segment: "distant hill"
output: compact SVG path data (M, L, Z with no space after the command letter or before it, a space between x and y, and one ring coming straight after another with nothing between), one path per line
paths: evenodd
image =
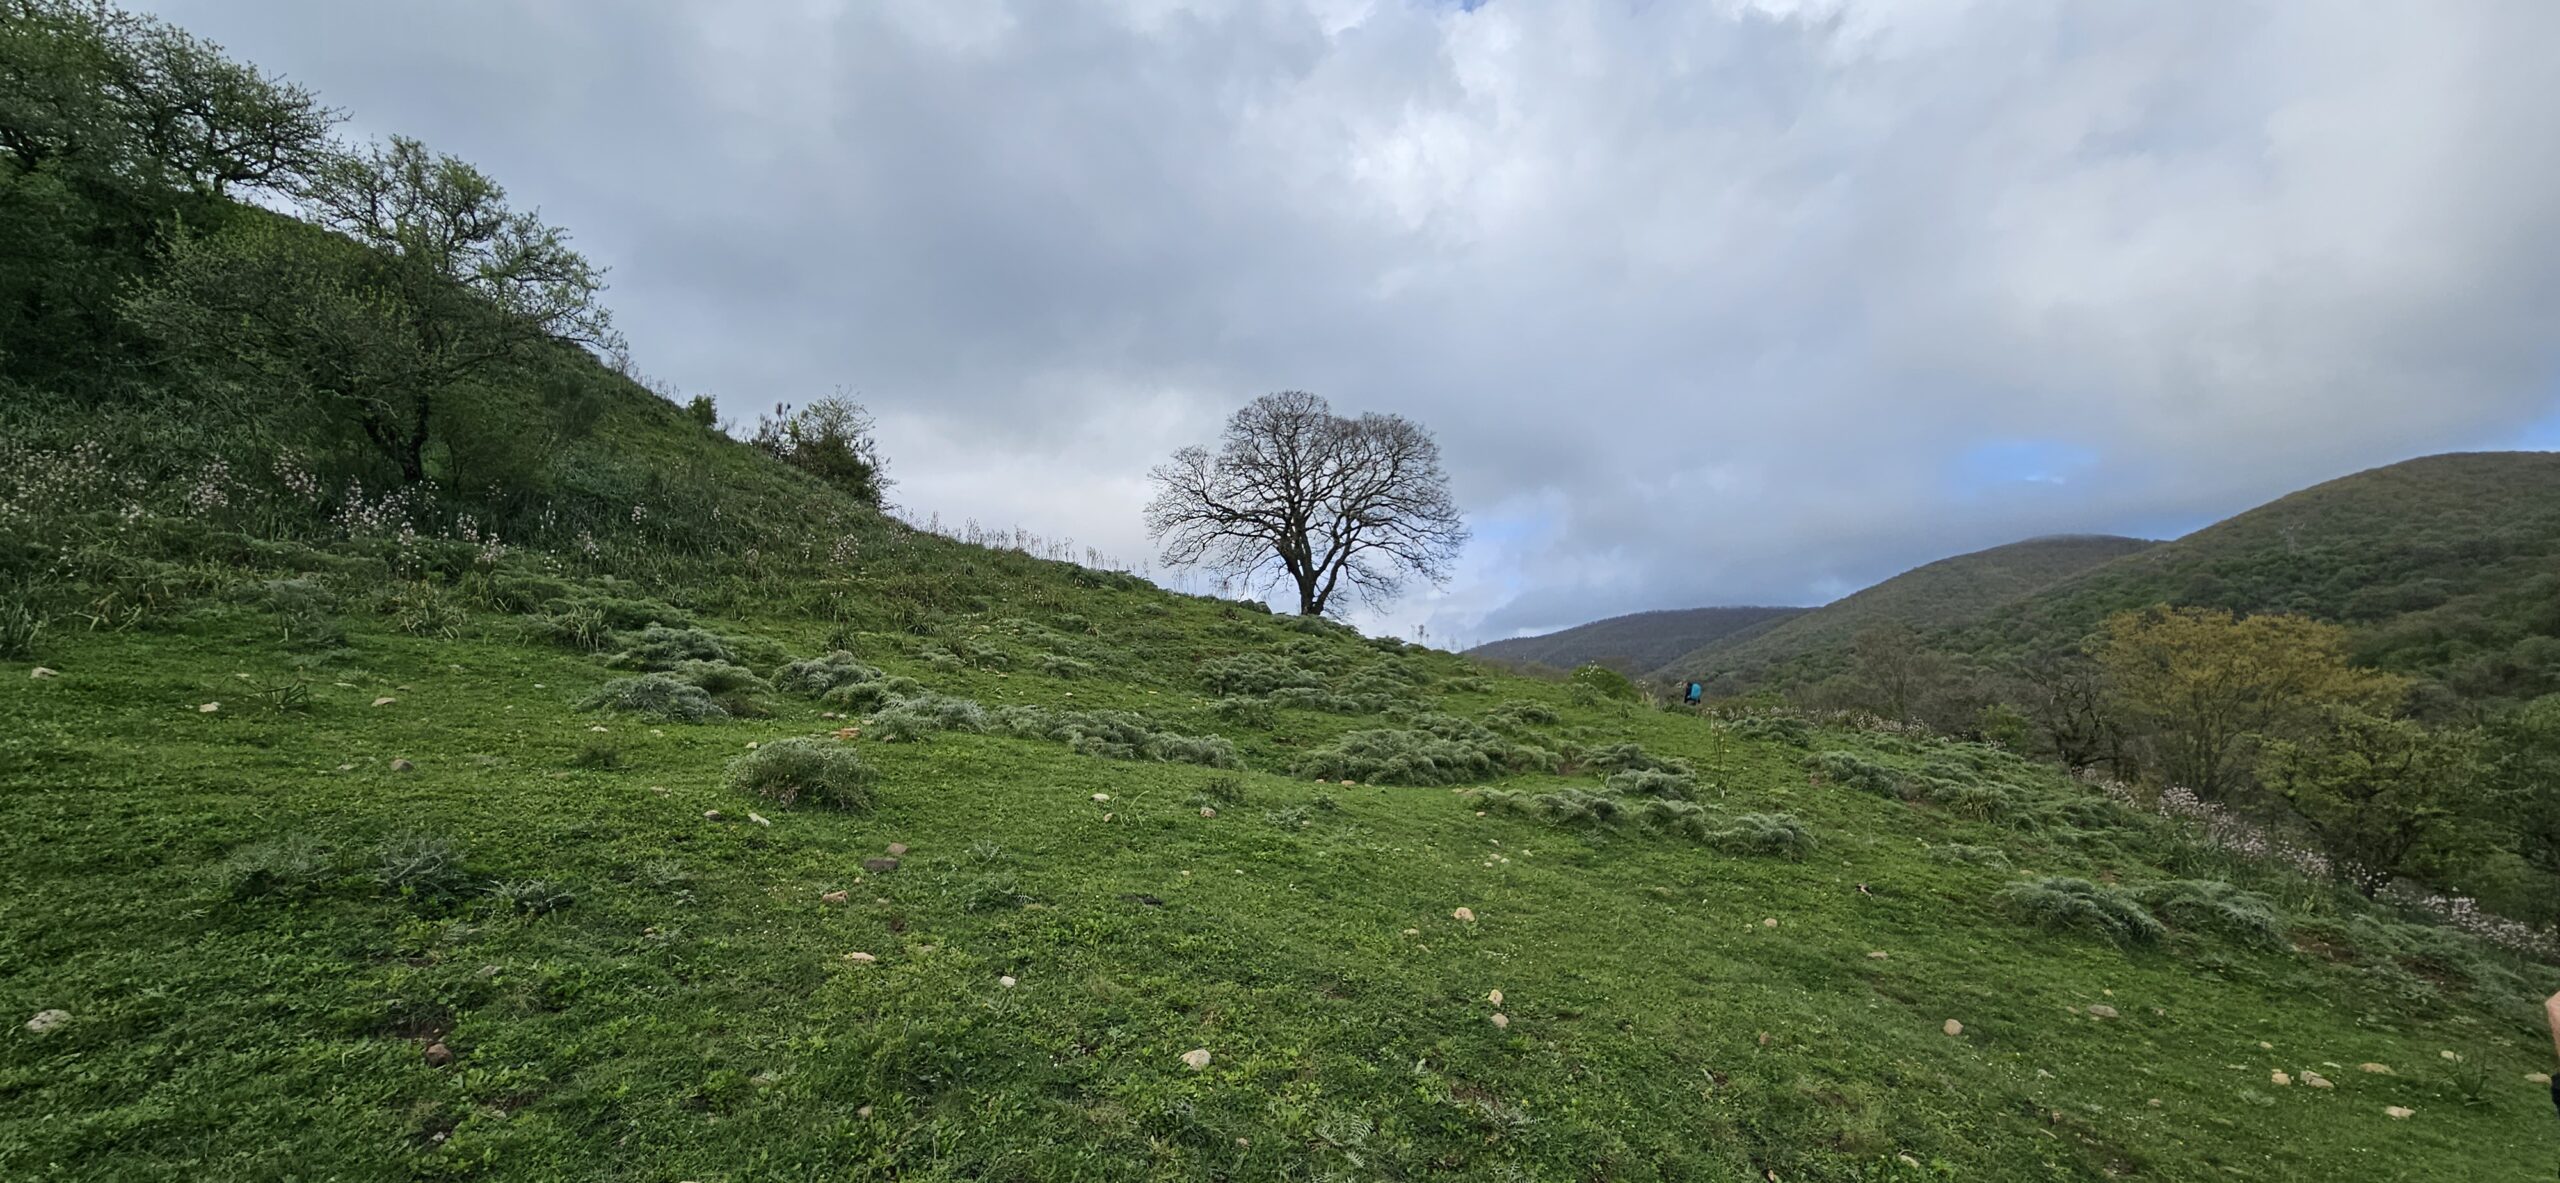
M2155 603L2219 607L2242 613L2291 612L2346 625L2354 631L2357 658L2364 663L2441 680L2463 697L2517 696L2560 690L2560 452L2438 454L2361 472L2295 493L2180 538L2078 573L1946 640L1949 647L1979 656L2011 655L2070 644L2096 628L2110 613Z
M2158 544L2147 540L2107 535L2063 535L2031 539L1948 558L1913 569L1824 606L1746 635L1730 635L1684 651L1655 669L1664 678L1704 677L1758 682L1780 666L1829 664L1822 659L1841 655L1860 633L1876 625L1898 623L1926 633L1980 624L2004 608L2072 576L2141 553Z
M1653 670L1694 649L1772 626L1808 611L1799 607L1712 607L1642 612L1614 617L1543 635L1495 641L1467 650L1469 656L1515 665L1535 664L1564 668L1599 662L1634 674Z

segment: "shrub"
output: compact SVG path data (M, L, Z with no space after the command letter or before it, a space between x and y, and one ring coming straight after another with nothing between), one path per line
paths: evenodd
M1678 800L1688 800L1696 787L1692 776L1659 769L1632 769L1614 773L1607 777L1604 786L1610 792Z
M308 836L299 835L251 844L235 850L216 867L212 878L219 892L235 901L299 898L316 893L339 876L335 851Z
M2130 893L2160 917L2183 928L2213 930L2261 948L2283 948L2287 943L2287 925L2281 913L2271 899L2218 880L2183 879L2154 882L2134 888Z
M884 676L881 670L862 663L849 651L835 650L822 656L792 661L783 667L773 681L783 691L813 697L822 696L842 686L879 681Z
M1803 720L1792 716L1768 714L1749 714L1728 721L1725 725L1728 730L1741 737L1802 748L1810 745L1813 737L1811 726Z
M2007 853L1995 847L1951 843L1930 847L1930 856L1933 860L1950 863L1987 866L2006 870L2011 865Z
M969 912L984 912L1020 908L1033 902L1033 897L1021 890L1014 876L1003 874L990 874L973 878L952 889L951 895L963 910Z
M1872 761L1851 752L1834 750L1816 753L1806 760L1807 769L1830 781L1883 796L1899 796L1902 778L1898 771L1887 765Z
M1246 652L1204 663L1200 670L1203 687L1214 695L1266 694L1285 687L1322 688L1322 679L1311 671L1264 652Z
M1037 661L1037 667L1043 674L1062 679L1077 679L1092 676L1095 668L1088 662L1054 653L1040 655Z
M446 638L457 637L468 620L467 613L439 586L423 583L411 583L394 590L385 597L382 611L391 617L394 630L407 635Z
M722 661L679 661L671 672L672 676L702 689L728 714L747 717L759 716L766 713L758 695L772 691L772 684L745 667Z
M1617 820L1624 807L1617 799L1572 788L1566 788L1544 793L1532 793L1492 790L1479 795L1478 799L1490 810L1533 816L1558 824L1604 824Z
M45 619L32 604L21 597L13 597L0 604L0 659L23 660L33 657L36 643L45 626Z
M1439 785L1486 779L1501 768L1495 747L1449 739L1428 731L1375 729L1349 732L1330 747L1308 753L1292 767L1298 775L1409 785Z
M890 675L877 680L852 682L834 687L821 696L822 704L849 711L872 711L899 699L917 696L924 693L923 684L911 678Z
M598 741L589 741L571 761L573 767L592 770L610 770L622 767L621 751L616 746Z
M258 598L264 608L275 616L287 643L302 645L332 645L343 641L343 632L335 618L336 597L323 584L306 576L268 581L258 589ZM5 632L6 610L0 610L0 632Z
M1223 804L1232 805L1241 803L1245 796L1245 786L1240 778L1229 775L1216 775L1208 778L1202 783L1201 792L1205 797Z
M1995 895L1996 906L2013 919L2051 931L2096 933L2120 945L2154 944L2166 930L2142 903L2123 893L2078 878L2044 877L2010 884Z
M574 904L574 895L547 880L534 879L492 883L487 893L503 910L531 916L547 915Z
M677 722L699 722L725 717L727 713L703 688L664 673L651 673L610 681L582 705L587 709L606 709Z
M1266 699L1249 696L1231 695L1217 699L1211 706L1212 713L1221 719L1243 726L1267 730L1275 723L1274 704Z
M469 878L460 847L448 840L427 835L407 834L394 837L377 848L376 880L385 890L403 897L422 900L439 900L453 897Z
M1597 769L1616 771L1660 771L1684 777L1693 776L1693 769L1686 761L1675 758L1651 756L1638 743L1621 742L1587 752L1581 760L1582 764Z
M731 789L785 809L805 801L838 809L867 810L872 802L868 789L874 774L852 749L838 743L806 738L790 738L767 743L731 762L728 772Z
M1707 838L1712 844L1727 852L1783 858L1799 862L1817 845L1814 835L1793 815L1749 813L1734 817L1726 826L1715 830Z
M1497 727L1519 729L1534 725L1552 725L1561 721L1562 716L1555 708L1530 700L1510 700L1491 708L1486 715L1487 721Z
M1641 701L1642 693L1632 681L1619 672L1597 664L1588 664L1575 669L1566 680L1576 701L1591 704L1610 701L1631 702Z
M575 651L589 653L600 652L613 643L614 633L602 611L592 604L572 604L546 614L528 618L523 625L530 636Z
M623 650L609 659L608 664L618 668L658 671L672 670L683 660L735 662L736 656L729 640L697 628L651 624L634 637L625 639Z

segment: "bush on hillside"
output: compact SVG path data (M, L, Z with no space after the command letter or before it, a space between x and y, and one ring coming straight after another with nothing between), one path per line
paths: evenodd
M377 848L375 878L386 892L416 901L431 902L452 899L473 878L465 863L461 847L449 840L425 834L402 834L389 839Z
M1636 771L1662 772L1684 777L1694 776L1694 770L1688 762L1677 758L1652 756L1639 743L1621 742L1586 751L1579 762L1587 767L1615 772Z
M820 696L820 703L843 711L867 712L876 710L900 699L913 697L926 693L923 684L915 679L902 676L883 676L872 680L854 681L838 685Z
M882 742L919 742L935 732L950 731L977 733L989 731L989 715L981 705L969 699L927 692L897 699L874 712L865 723L869 737Z
M1694 778L1686 774L1659 769L1631 769L1611 774L1604 783L1606 790L1615 793L1679 800L1689 800L1696 787Z
M781 808L790 808L804 802L840 809L859 811L868 809L873 801L868 788L875 775L851 747L839 743L808 738L789 738L765 744L730 763L727 775L731 789Z
M607 661L612 667L667 672L686 660L736 663L737 655L730 640L700 629L651 624L635 636L622 639L624 648Z
M1816 847L1816 838L1800 820L1788 814L1746 813L1733 818L1724 826L1713 831L1707 838L1717 848L1731 853L1783 858L1792 861L1800 861Z
M1501 769L1496 748L1444 738L1426 731L1374 729L1346 733L1329 747L1308 753L1292 766L1292 771L1301 776L1403 785L1444 785L1491 778Z
M750 669L724 661L687 660L678 662L670 673L673 677L702 689L728 714L743 717L758 717L767 713L759 696L772 692L773 685Z
M1729 720L1724 725L1727 730L1740 737L1802 748L1810 745L1813 738L1813 728L1803 720L1792 716L1754 713Z
M2166 929L2138 899L2084 879L2064 877L2044 877L2010 884L1995 895L1995 904L2012 919L2050 931L2095 933L2121 945L2156 944Z
M1996 847L1950 843L1932 846L1928 852L1933 860L1948 863L1985 866L2005 870L2012 865L2006 852Z
M393 629L405 635L448 639L458 637L468 621L468 615L449 593L433 583L409 583L392 589L381 597L380 612L390 617Z
M535 639L583 653L600 652L614 644L614 632L601 610L593 604L566 604L550 613L526 618L523 623L526 633Z
M856 683L876 681L883 677L882 671L861 662L850 651L836 650L821 656L791 661L780 670L773 681L781 691L813 697L822 696L840 686Z
M1825 780L1881 796L1900 797L1902 774L1892 767L1851 752L1832 750L1816 753L1806 759L1807 768Z
M212 882L221 894L234 901L298 898L319 893L342 875L334 849L304 834L253 843L235 850L213 869Z
M1092 677L1096 668L1089 662L1055 653L1043 653L1036 660L1036 667L1042 674L1064 680L1074 680Z
M650 673L610 681L582 705L586 710L604 709L675 722L700 722L726 717L727 713L703 688L665 673Z
M1219 698L1211 706L1211 711L1220 719L1254 729L1268 730L1276 720L1273 704L1268 699L1250 696L1232 695Z
M2146 883L2131 890L2132 896L2152 909L2157 916L2181 928L2214 930L2260 948L2283 948L2287 943L2287 923L2280 909L2267 897L2218 880L2181 879Z
M1578 704L1595 705L1605 702L1636 702L1642 699L1642 691L1625 675L1601 665L1589 664L1574 669L1567 680L1571 695Z
M1552 725L1561 721L1562 715L1551 706L1530 700L1508 700L1486 711L1486 721L1493 726L1510 730L1516 730L1535 725Z
M1200 670L1201 684L1212 695L1258 695L1289 687L1323 689L1323 679L1314 672L1265 652L1249 651L1203 663Z
M1491 790L1476 795L1476 800L1489 810L1533 817L1557 824L1604 824L1617 820L1625 805L1615 798L1570 787L1543 793Z

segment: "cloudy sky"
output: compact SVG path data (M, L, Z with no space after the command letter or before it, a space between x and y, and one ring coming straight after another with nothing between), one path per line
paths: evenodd
M1476 536L1453 583L1361 617L1364 625L1472 642L1648 607L1818 602L1931 558L2047 532L2174 534L2317 480L2436 450L2560 445L2560 107L2547 90L2560 10L2551 0L1983 2L1956 0L1237 0L881 0L874 2L163 0L148 7L348 109L353 135L411 134L484 167L613 269L611 298L642 370L751 423L758 409L847 389L875 410L906 513L1024 528L1141 560L1145 470L1258 393L1295 387L1435 430Z

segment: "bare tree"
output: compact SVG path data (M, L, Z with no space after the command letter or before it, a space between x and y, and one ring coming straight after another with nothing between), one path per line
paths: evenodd
M1438 446L1427 431L1400 416L1368 414L1352 419L1336 416L1321 396L1291 390L1259 397L1229 419L1219 451L1188 447L1150 473L1158 491L1146 511L1149 534L1163 543L1162 561L1171 566L1206 566L1264 590L1288 580L1296 586L1302 615L1322 615L1345 587L1371 603L1394 594L1409 574L1440 584L1468 535L1441 468Z

